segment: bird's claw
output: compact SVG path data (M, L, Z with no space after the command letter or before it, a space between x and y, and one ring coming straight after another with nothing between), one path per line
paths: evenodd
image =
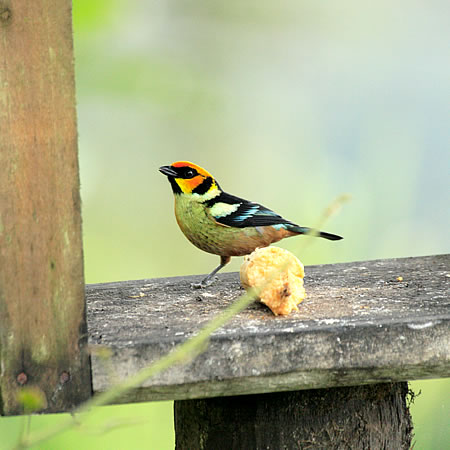
M190 285L192 289L202 289L207 287L211 285L217 281L218 279L219 278L215 276L210 279L207 279L203 280L199 283L191 283L191 285Z

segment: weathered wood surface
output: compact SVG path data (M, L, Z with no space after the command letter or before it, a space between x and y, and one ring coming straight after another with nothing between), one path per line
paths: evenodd
M22 413L22 407L17 401L17 395L22 386L32 386L42 391L44 411L68 410L91 395L90 373L85 314L80 205L71 14L71 0L0 0L0 368L0 414Z
M352 387L306 390L301 391L176 401L174 405L175 419L176 450L200 449L204 450L283 449L322 449L345 450L386 449L407 450L411 449L412 424L406 399L408 388L405 383L387 383Z
M297 312L287 317L276 317L261 304L254 304L213 335L207 350L190 363L172 368L148 381L140 388L123 397L120 401L140 401L160 399L186 399L377 383L450 376L450 306L449 297L450 255L433 256L306 267L305 285L308 296ZM219 282L203 291L191 290L190 283L201 277L183 277L111 283L87 286L88 323L90 344L106 346L112 352L106 360L94 352L92 359L94 392L108 389L114 380L121 379L152 363L192 335L203 325L236 299L242 292L237 273L219 275Z

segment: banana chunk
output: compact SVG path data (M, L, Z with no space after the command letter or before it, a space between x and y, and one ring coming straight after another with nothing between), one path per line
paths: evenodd
M304 273L304 269L303 265L298 258L288 251L277 247L267 247L258 249L252 253L244 257L244 261L240 269L240 278L242 286L247 290L253 287L257 288L268 282L271 276L276 275L271 282L263 289L259 295L260 301L269 307L275 315L287 315L293 311L298 310L297 305L301 303L306 295L303 283Z

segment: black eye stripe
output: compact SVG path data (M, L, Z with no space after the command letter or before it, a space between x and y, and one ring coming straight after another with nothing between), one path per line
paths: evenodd
M178 175L179 178L188 179L192 178L198 175L198 173L196 169L188 167L182 167L174 169L177 171Z

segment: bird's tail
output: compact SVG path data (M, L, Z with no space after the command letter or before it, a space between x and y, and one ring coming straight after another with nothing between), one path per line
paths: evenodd
M330 240L339 240L343 239L341 236L329 233L316 230L307 227L303 227L296 225L292 224L291 226L290 224L285 227L289 230L299 234L309 234Z

